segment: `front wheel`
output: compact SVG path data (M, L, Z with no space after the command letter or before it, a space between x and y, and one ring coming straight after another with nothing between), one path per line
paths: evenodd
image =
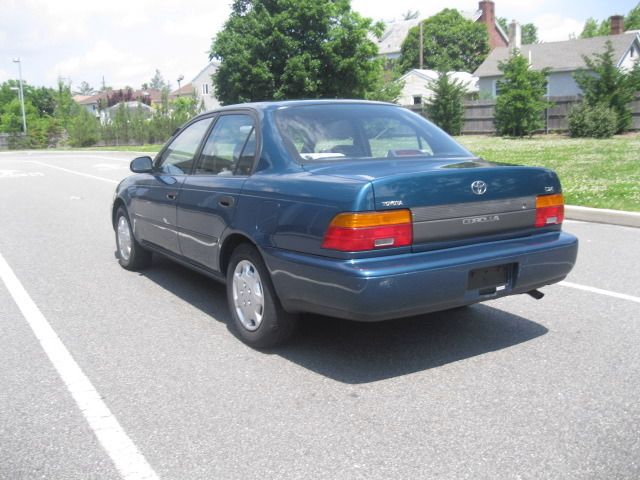
M151 252L143 248L135 238L132 231L128 216L124 208L120 207L116 214L116 244L118 261L123 268L134 271L140 270L148 266L151 261Z
M287 341L294 332L297 321L297 316L287 312L281 306L274 289L267 269L259 253L254 247L247 244L242 244L235 249L231 257L227 273L227 296L232 322L232 328L245 343L255 348L269 348L281 345Z

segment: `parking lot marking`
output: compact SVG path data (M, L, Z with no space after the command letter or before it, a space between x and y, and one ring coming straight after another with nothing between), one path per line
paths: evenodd
M29 161L32 163L63 171L74 174L103 181L115 184L121 183L119 181L93 175L64 168L37 161Z
M57 371L98 440L109 456L123 479L130 480L157 480L158 476L124 430L102 399L100 395L76 362L23 286L3 256L0 253L0 277L40 343L47 356Z
M619 293L594 287L587 286L564 281L561 281L559 285L590 292L630 301L640 303L640 297Z

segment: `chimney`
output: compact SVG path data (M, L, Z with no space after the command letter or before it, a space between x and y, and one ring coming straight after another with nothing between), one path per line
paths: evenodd
M624 16L620 15L612 15L610 19L611 28L610 35L618 35L624 33Z
M479 2L479 8L481 15L477 22L486 24L490 28L495 25L495 6L493 1L489 0L483 0Z
M521 25L513 19L509 26L509 30L508 34L509 40L509 48L512 50L516 49L520 50L522 45Z
M495 6L494 2L490 0L483 0L479 2L480 17L476 21L486 25L489 38L489 44L491 49L507 46L505 40L496 27Z

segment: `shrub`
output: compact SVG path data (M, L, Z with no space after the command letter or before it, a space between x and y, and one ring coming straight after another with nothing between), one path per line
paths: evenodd
M500 91L496 101L495 123L498 134L518 137L522 137L526 135L530 135L544 126L542 112L551 105L545 99L548 69L536 71L529 68L529 62L516 50L511 55L508 61L499 63L499 68L503 73L504 77L498 84Z
M582 103L573 107L568 114L569 130L570 137L577 137L608 138L615 134L618 128L618 116L613 109L603 104L598 104L593 106L586 103Z
M465 84L451 77L445 72L439 72L437 80L429 82L433 95L427 102L425 108L428 118L450 135L460 135L464 120L464 108L462 103L466 90Z
M637 78L638 73L633 71L628 73L618 67L614 49L611 41L607 40L604 53L596 54L592 57L582 56L587 68L576 72L574 78L584 94L585 102L593 106L600 104L608 106L615 112L617 121L616 126L616 133L622 133L632 125L632 118L630 103L633 99L635 90L640 82Z

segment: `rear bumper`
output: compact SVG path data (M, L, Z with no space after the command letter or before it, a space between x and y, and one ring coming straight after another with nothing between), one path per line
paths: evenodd
M261 250L271 274L275 288L284 308L293 312L309 312L362 321L376 321L437 311L524 292L563 280L573 267L577 258L578 239L564 232L552 232L530 237L492 242L442 250L354 260L339 260L270 248ZM505 289L490 295L467 289L469 270L513 263L513 273Z

